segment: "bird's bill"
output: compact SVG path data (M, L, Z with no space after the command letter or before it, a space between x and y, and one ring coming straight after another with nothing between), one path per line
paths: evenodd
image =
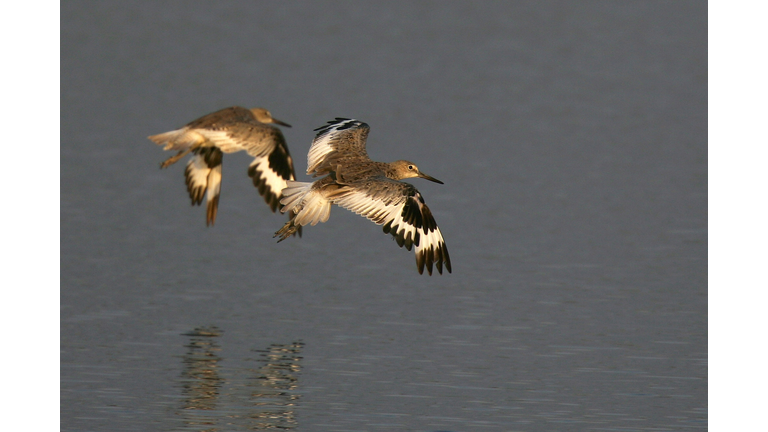
M423 173L419 172L418 177L421 178L434 182L441 184L445 184L443 182L435 178Z
M281 125L287 127L292 127L291 125L277 119L272 118L272 122L276 124Z

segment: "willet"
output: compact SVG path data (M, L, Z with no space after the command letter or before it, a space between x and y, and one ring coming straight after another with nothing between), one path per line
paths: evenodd
M194 155L187 164L185 174L187 187L193 205L200 205L205 194L207 203L206 225L213 225L216 219L221 183L221 167L223 153L231 153L244 150L254 158L247 173L273 212L280 206L281 190L286 187L286 181L295 179L293 162L288 150L284 136L278 128L269 124L275 124L290 127L288 124L273 118L268 110L261 108L248 109L236 106L216 111L191 122L182 128L147 137L159 145L165 145L164 150L178 150L178 153L162 163L160 168L166 168L190 152Z
M281 202L284 206L281 211L292 211L295 215L274 235L282 241L302 226L328 221L331 204L336 204L369 219L379 225L383 225L384 232L393 235L398 245L410 250L414 244L418 271L422 275L425 265L430 276L434 262L441 275L443 266L451 273L450 257L446 245L433 217L422 196L414 186L398 180L417 177L444 184L438 180L421 172L414 163L402 160L390 163L375 162L370 159L366 151L366 141L369 131L368 124L353 119L337 118L319 129L309 151L307 174L315 177L327 175L313 182L288 181Z

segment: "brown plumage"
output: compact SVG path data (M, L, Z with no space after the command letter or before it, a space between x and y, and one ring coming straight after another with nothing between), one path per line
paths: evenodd
M338 118L325 126L317 129L318 133L309 149L307 174L324 177L309 183L288 181L281 202L284 206L283 211L291 211L296 214L274 235L281 241L293 234L304 225L328 221L331 204L336 204L367 218L383 227L385 233L391 234L399 245L410 250L414 245L418 271L422 274L425 267L431 276L434 263L441 275L443 266L451 273L451 265L447 247L433 217L422 196L414 186L398 180L418 177L442 184L442 182L421 172L414 163L403 160L387 163L372 161L368 156L365 147L369 129L368 125L357 120Z
M189 123L182 128L149 137L153 142L164 146L164 150L174 150L179 152L162 163L161 168L168 167L189 153L193 154L185 169L185 178L189 194L193 205L201 205L204 195L207 200L206 225L213 225L216 219L221 183L221 168L223 153L230 153L244 150L254 158L248 170L248 174L252 179L255 186L273 212L280 208L281 191L286 185L286 181L296 179L292 160L283 133L274 124L290 127L290 125L272 117L270 112L262 108L250 109L234 106L211 113Z

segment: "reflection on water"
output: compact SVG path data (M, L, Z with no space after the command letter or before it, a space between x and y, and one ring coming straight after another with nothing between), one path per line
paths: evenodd
M252 430L272 428L289 429L296 426L295 411L300 394L296 393L299 372L301 368L298 361L302 358L298 355L303 346L302 342L295 342L289 345L272 344L268 349L260 352L266 364L257 370L257 376L253 381L253 391L252 396L254 403L259 409L250 417L254 421Z
M197 328L183 336L189 336L188 350L183 359L182 386L183 404L179 413L188 429L201 431L291 429L297 426L295 409L300 396L297 392L301 358L299 354L303 346L302 341L288 344L272 344L266 349L256 351L261 354L256 361L261 365L253 368L227 368L217 339L223 331L214 326Z
M205 328L200 327L184 335L190 337L190 341L186 346L188 350L183 359L184 369L182 373L184 402L183 409L188 410L211 410L215 409L223 382L218 373L220 357L215 354L220 350L215 338L221 334L219 329L215 327ZM211 424L211 422L191 420L189 424Z

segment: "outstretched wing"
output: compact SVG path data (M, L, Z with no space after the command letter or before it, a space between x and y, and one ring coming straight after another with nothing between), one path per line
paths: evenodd
M275 127L268 127L259 138L253 137L246 147L247 153L255 158L248 168L248 173L259 192L273 212L283 207L280 201L282 197L282 191L287 185L287 181L295 179L295 169L284 137L279 129ZM301 237L302 230L299 226L298 233ZM293 217L293 213L289 211L289 219Z
M205 195L207 203L206 225L214 225L218 207L221 184L222 152L216 148L210 147L195 150L194 155L189 161L185 170L185 176L187 188L191 199L192 205L200 205Z
M280 130L273 128L272 133L263 135L259 142L253 142L247 150L254 159L249 168L248 174L252 179L254 184L266 202L274 212L281 207L280 202L282 191L287 185L287 180L295 180L295 172L292 158L289 153L286 142Z
M383 225L384 232L392 235L400 247L406 247L409 251L414 245L418 270L422 275L425 265L430 276L434 264L441 275L443 265L451 273L450 258L446 244L430 210L426 205L423 198L416 188L409 184L388 179L384 176L353 183L341 189L330 198L338 205L367 218L379 225Z
M333 171L336 164L346 159L352 159L358 162L363 161L370 161L366 151L366 141L369 131L369 127L366 123L353 119L337 118L326 125L316 129L318 132L309 150L307 174L317 177Z
M258 190L274 213L280 206L281 191L286 185L286 181L296 179L292 160L284 137L278 128L258 121L254 111L242 107L234 106L211 113L192 121L182 128L148 137L159 145L165 145L164 150L178 150L178 154L165 161L161 166L165 167L175 162L191 151L195 155L189 162L185 171L186 183L193 204L201 204L203 196L207 196L207 224L212 225L216 218L221 181L221 158L223 153L230 153L244 150L254 158L248 172ZM285 123L271 119L273 123L289 126Z
M282 189L286 187L286 180L295 180L295 173L292 160L283 134L277 127L265 124L257 121L252 111L241 107L230 107L212 113L190 123L186 127L198 133L221 150L226 153L244 150L254 159L249 168L248 173L260 194L274 212L279 208Z

